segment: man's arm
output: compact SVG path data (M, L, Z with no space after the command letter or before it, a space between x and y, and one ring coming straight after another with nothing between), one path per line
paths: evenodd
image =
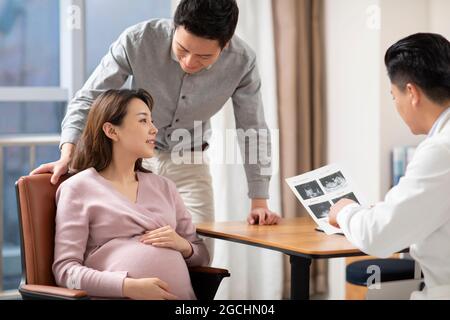
M238 138L244 159L244 165L247 178L249 191L248 195L252 200L252 208L247 220L251 224L275 224L279 222L280 217L269 210L267 203L269 196L268 192L271 175L271 157L270 153L271 147L270 131L265 120L263 106L260 89L261 85L260 77L256 63L255 57L249 65L247 72L232 97Z
M132 68L130 64L128 51L133 49L136 45L134 37L126 30L111 46L108 52L103 58L100 63L86 82L81 90L79 90L68 106L66 115L62 123L62 129L60 147L65 143L69 143L76 144L84 129L91 106L95 99L102 93L110 89L120 89L124 84L132 73Z
M104 58L80 91L76 95L74 99L69 103L65 117L62 123L62 130L60 143L61 155L60 159L54 162L41 165L30 173L30 175L52 172L51 183L56 184L61 176L68 172L68 168L74 152L76 144L84 129L89 111L94 100L103 92L109 89L118 89L122 87L125 82L132 73L132 69L129 62L127 50L136 45L134 39L125 31L114 44L110 48L108 53Z

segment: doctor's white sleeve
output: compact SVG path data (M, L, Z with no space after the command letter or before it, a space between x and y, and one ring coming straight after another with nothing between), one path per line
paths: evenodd
M406 174L394 188L386 195L385 200L372 207L363 207L353 204L346 207L338 214L337 220L346 237L357 247L362 251L368 254L383 258L387 257L425 239L432 233L450 220L450 149L444 145L428 144L419 149L408 168Z

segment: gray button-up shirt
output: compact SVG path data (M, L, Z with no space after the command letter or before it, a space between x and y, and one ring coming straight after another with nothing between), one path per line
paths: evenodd
M84 128L89 110L96 97L108 89L120 89L131 76L133 88L142 88L151 93L155 102L152 115L155 125L159 130L157 137L157 147L161 150L169 151L181 144L177 137L172 137L172 133L178 129L184 129L190 133L192 141L184 142L190 146L200 147L207 141L208 135L204 136L210 129L210 118L220 110L231 96L232 98L237 129L252 130L256 133L258 143L251 139L239 139L241 150L245 156L244 164L247 177L250 198L267 198L270 178L270 135L264 116L263 106L260 92L261 82L256 63L256 55L247 44L235 35L228 47L224 49L218 61L211 67L191 75L183 71L172 51L172 42L174 31L174 26L171 20L158 19L145 22L128 28L110 48L107 54L79 92L69 104L67 112L62 124L61 145L68 142L76 144ZM252 152L257 155L257 161L252 161Z

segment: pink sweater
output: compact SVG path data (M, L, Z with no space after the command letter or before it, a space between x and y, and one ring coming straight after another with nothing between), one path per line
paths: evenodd
M119 298L123 296L122 288L125 277L138 278L147 278L156 277L168 283L170 292L182 299L195 299L187 267L205 265L209 263L209 255L203 242L196 234L195 228L174 183L167 179L153 174L137 173L139 184L136 204L132 202L114 188L112 184L101 176L93 167L77 174L61 184L56 194L57 212L53 272L58 285L74 289L81 289L87 291L89 295L99 297ZM139 242L139 238L145 231L157 229L169 224L178 234L189 241L193 248L193 255L186 260L178 251L165 248L159 248Z

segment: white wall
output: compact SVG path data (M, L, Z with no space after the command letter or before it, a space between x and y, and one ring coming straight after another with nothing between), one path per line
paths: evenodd
M379 78L379 68L377 63L379 48L379 31L367 28L366 9L379 1L370 0L326 0L325 5L325 15L327 91L328 162L340 164L348 174L353 177L356 185L365 192L368 200L373 202L377 197L377 185L380 177L377 173L379 148L378 134ZM330 299L342 299L345 295L345 259L331 259L329 265Z
M439 33L443 35L448 39L450 39L450 19L449 15L450 11L450 0L430 0L430 6L429 10L430 18L429 20L430 24L430 31L432 32Z
M371 201L375 200L376 188L378 173L371 171L367 172L367 167L378 168L378 133L379 80L379 70L378 63L373 63L379 59L379 32L367 28L365 12L367 7L379 1L371 0L331 0L326 2L326 57L328 121L328 148L329 162L335 162L345 166L346 171L353 177L357 185L364 190Z
M378 134L380 138L380 153L378 154L380 165L376 173L380 175L380 183L378 187L379 190L377 196L381 200L391 187L391 180L390 173L391 167L390 152L394 146L409 144L412 145L417 145L423 140L423 136L413 136L410 131L397 112L390 91L390 83L384 63L384 56L387 49L393 44L399 40L411 34L418 32L430 32L429 22L430 18L429 14L430 0L380 0L381 14L381 23L380 40L381 46L378 58L378 64L381 76L378 80L380 84L380 104L378 107L380 114L380 130Z
M375 202L383 199L390 186L390 151L394 145L417 144L424 138L413 136L397 114L390 93L390 83L384 65L384 54L388 47L403 37L416 32L435 32L443 34L449 38L450 22L448 15L450 11L450 0L325 0L325 34L327 82L327 114L328 162L341 164L355 181L357 186L365 195L369 202ZM329 264L330 299L343 299L345 295L345 259L333 259ZM377 24L377 12L380 18Z

